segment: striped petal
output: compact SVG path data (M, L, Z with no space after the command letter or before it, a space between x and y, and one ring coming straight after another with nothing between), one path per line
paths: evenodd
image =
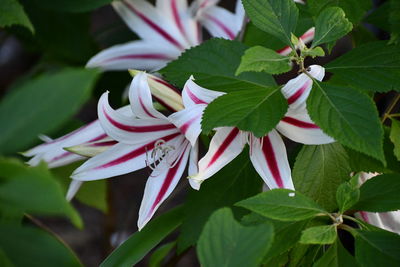
M86 67L93 68L97 67L106 70L116 70L139 69L153 71L160 69L166 65L170 61L175 59L180 55L181 51L173 47L164 45L153 41L146 41L138 40L140 41L135 41L113 46L100 52L90 59L86 66Z
M145 167L151 162L147 162L153 150L157 140L154 140L150 142L133 145L129 145L122 143L118 143L104 152L88 160L76 170L74 172L71 177L76 180L83 181L88 181L102 179L116 176L132 172ZM176 147L177 140L182 140L182 135L178 133L167 135L160 139L164 140L167 144Z
M169 121L173 123L177 127L180 129L181 133L185 135L185 136L190 142L193 147L196 143L198 138L201 132L201 120L203 112L207 105L197 105L192 107L191 107L172 114L168 117Z
M144 119L149 119L147 118L156 119L166 119L166 117L161 113L154 108L152 99L151 92L148 81L147 74L143 72L136 75L133 79L129 91L129 98L133 113L138 117Z
M258 138L252 138L250 154L250 158L254 167L259 174L270 189L281 188L294 189L294 187L291 176L291 172L287 157L285 145L278 133L273 129L268 135L260 139Z
M228 127L223 127L218 129L216 133L211 140L209 149L205 156L199 161L199 173L196 175L189 178L201 182L209 178L214 174L220 170L242 152L243 148L246 143L245 136L246 134L240 131L236 128Z
M315 32L315 28L313 27L308 30L301 36L298 38L305 44L306 44L310 42L314 39ZM290 46L287 46L277 51L279 54L284 55L289 55L292 51L292 50ZM302 3L302 1L294 1L297 2ZM296 46L296 48L299 48L299 46Z
M283 94L287 100L290 108L295 109L300 108L304 108L306 100L310 93L312 86L312 80L304 73L299 75L299 76L295 78L290 80L281 90ZM309 67L308 73L317 80L322 81L325 74L325 69L318 65L313 65Z
M193 77L189 77L191 78L185 83L184 88L182 92L182 96L184 105L187 108L195 105L204 104L208 104L218 97L224 94L224 93L216 91L206 89L196 84Z
M276 128L282 134L292 140L299 143L311 145L327 144L335 141L334 139L327 135L311 120L305 107L304 108L294 109L289 109L285 116L279 123Z
M127 116L116 111L111 108L108 102L108 91L101 96L98 105L98 113L99 119L104 130L110 137L117 141L127 144L133 145L147 143L153 140L156 140L164 136L175 133L180 133L176 126L164 119L157 119L153 118L147 119L136 119L131 116Z
M213 6L208 8L203 11L200 18L200 22L210 33L214 37L219 37L232 40L235 39L241 28L241 23L243 23L243 18L240 18L226 9L217 6ZM241 22L239 24L238 20Z
M400 211L396 211L383 213L377 213L361 211L361 212L356 213L356 217L360 218L366 222L375 226L395 233L400 234Z
M181 51L190 46L175 25L174 21L164 15L164 10L157 9L148 2L143 0L122 0L120 1L114 1L112 4L114 8L124 20L126 24L144 40L150 40L155 43L157 42L164 46L172 46Z
M175 162L173 167L164 166L160 163L161 168L157 167L150 176L147 181L141 206L139 212L138 227L140 231L152 217L158 208L173 191L182 176L187 164L190 150L190 144L187 142L182 140L178 150L174 154L171 158L171 163ZM164 161L168 159L165 157Z

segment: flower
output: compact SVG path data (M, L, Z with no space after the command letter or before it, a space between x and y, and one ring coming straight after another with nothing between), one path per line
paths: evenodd
M201 28L200 24L204 26L210 33L214 37L220 37L230 39L234 39L240 30L244 19L244 11L240 1L237 1L236 10L236 14L215 5L220 1L212 0L196 0L189 7L186 0L157 0L155 6L143 0L122 0L112 2L114 8L131 30L135 32L141 39L123 44L114 46L103 51L96 55L87 63L87 67L99 67L106 70L125 70L130 69L157 70L165 66L168 62L177 58L184 50L202 43Z
M153 107L147 74L141 72L136 75L132 81L129 93L129 98L133 116L127 116L111 108L108 102L108 92L104 93L99 101L98 108L99 121L107 135L118 142L106 151L89 159L74 172L71 177L76 181L87 181L107 178L132 172L147 166L153 170L147 181L144 194L139 213L138 226L140 230L149 221L163 201L173 192L189 161L189 175L197 174L198 145L197 138L201 131L200 124L200 117L191 115L198 114L188 112L194 104L186 100L187 89L183 91L183 102L186 109L173 114L174 120L167 117ZM204 95L194 95L196 99L201 99ZM214 98L220 94L210 91ZM197 104L193 109L202 109ZM184 88L190 87L190 80ZM179 128L173 123L179 123Z
M395 233L400 234L400 210L396 211L376 213L372 212L359 211L361 212L356 213L356 217L361 219L368 223L378 227ZM365 181L380 174L378 173L366 173L362 172L360 176L360 183L364 183Z
M189 178L193 180L192 184L197 184L197 189L199 189L201 182L209 178L230 162L241 153L246 143L250 145L250 158L254 167L270 189L277 188L283 188L294 189L293 183L291 177L291 171L287 158L285 146L278 132L274 129L265 136L261 138L256 138L253 134L245 132L233 127L222 127L217 129L215 134L211 140L209 149L205 156L198 163L199 173ZM279 123L276 128L280 133L292 140L298 142L305 144L324 144L334 142L332 138L323 133L321 129L311 121L306 109L306 100L312 88L312 79L303 73L296 78L289 81L281 90L288 102L289 106L288 111ZM323 66L314 65L309 67L308 74L318 80L322 80L325 74Z

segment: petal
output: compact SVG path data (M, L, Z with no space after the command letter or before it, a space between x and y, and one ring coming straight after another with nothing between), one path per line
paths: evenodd
M66 197L67 201L71 201L77 193L82 185L83 183L82 181L74 180L72 180L69 186Z
M188 81L185 83L184 88L182 92L182 96L184 105L186 108L190 107L194 105L203 104L208 104L218 97L226 93L224 93L216 91L206 89L198 85L193 81L193 77L190 77Z
M191 107L172 114L168 117L169 121L173 123L177 127L180 129L181 133L185 135L185 136L190 142L193 147L196 143L198 138L201 132L201 119L206 105L198 105Z
M310 42L314 39L315 29L315 28L313 27L308 30L301 36L298 38L305 44ZM290 46L287 46L277 51L279 54L284 55L289 55L292 50ZM299 48L299 45L297 45L296 48ZM301 1L298 2L301 3Z
M190 144L184 140L179 146L179 148L171 159L176 163L173 167L163 166L157 167L150 176L147 181L141 206L139 212L138 227L140 231L152 217L158 208L172 192L181 178L186 167L190 150ZM165 157L164 161L168 159Z
M201 14L199 19L201 24L208 30L213 37L219 37L232 40L235 39L241 28L240 23L236 20L240 20L243 24L243 18L239 18L234 14L227 10L223 8L215 6L213 6L204 10Z
M197 174L198 172L198 158L199 150L198 141L192 148L190 152L189 160L189 164L188 173L189 177ZM201 182L198 181L193 179L189 179L189 182L192 188L196 190L199 190L200 188Z
M305 107L297 109L289 109L285 116L278 124L276 128L281 133L285 136L294 141L299 143L311 145L327 144L330 143L335 142L335 140L326 134L311 120Z
M299 75L299 76L295 78L290 80L281 90L283 94L288 101L289 107L293 109L300 108L304 108L305 103L310 93L312 86L312 80L304 73ZM318 65L311 65L309 69L308 73L317 80L322 81L325 74L325 69Z
M259 174L270 189L281 188L294 189L294 188L291 176L291 172L287 157L285 145L278 133L273 129L269 134L261 139L252 137L250 157L254 167Z
M87 143L85 143L80 145L64 148L64 149L75 154L80 155L84 157L93 157L101 153L102 153L111 147L118 143L118 142L109 138L105 138L105 139L98 141Z
M175 59L180 55L181 51L173 47L160 44L155 41L143 41L135 41L113 46L100 52L90 59L86 66L91 68L98 67L104 70L126 70L131 68L136 69L148 70L152 71L160 69L166 65L170 61Z
M98 113L99 119L104 130L110 137L117 141L127 144L141 144L155 140L167 135L180 132L175 126L166 119L136 119L131 116L127 116L119 112L114 110L109 106L108 99L108 91L101 96L98 105Z
M189 178L201 182L209 178L214 174L220 170L242 152L243 148L246 143L245 137L246 133L240 132L237 128L227 127L222 127L217 130L216 133L211 140L209 149L205 156L199 161L199 173L196 175Z
M71 177L74 179L82 181L89 181L112 177L128 173L145 167L150 163L148 161L156 143L159 140L155 140L144 144L130 145L119 143L110 148L106 151L88 160L76 170L74 172ZM166 142L166 144L176 147L176 142L182 140L183 136L178 133L162 137L162 140Z
M383 213L378 213L360 211L360 212L356 213L356 217L360 218L366 222L375 226L395 233L400 234L400 211L396 211Z
M130 87L129 94L129 98L133 113L138 117L145 119L150 118L167 119L163 114L159 112L154 108L150 89L146 73L140 71L133 79Z
M114 8L124 20L126 24L144 40L151 40L159 43L164 46L173 46L181 51L190 46L175 25L173 21L164 15L164 11L156 8L146 1L140 0L123 0L121 1L114 1L112 4Z

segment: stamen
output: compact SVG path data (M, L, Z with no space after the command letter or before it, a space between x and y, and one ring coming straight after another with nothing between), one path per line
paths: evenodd
M165 141L161 139L155 142L154 147L150 155L150 161L149 158L149 154L146 147L146 164L150 169L154 171L155 169L159 167L162 162L167 163L165 164L169 167L167 168L173 168L176 164L177 160L172 164L168 163L167 157L170 153L170 152L175 150L174 146L167 145Z

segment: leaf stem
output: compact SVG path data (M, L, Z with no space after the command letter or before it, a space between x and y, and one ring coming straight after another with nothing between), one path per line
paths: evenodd
M390 114L391 112L395 107L397 103L400 99L400 94L397 94L390 105L389 106L384 113L381 120L382 124L386 121L386 119L390 117Z

